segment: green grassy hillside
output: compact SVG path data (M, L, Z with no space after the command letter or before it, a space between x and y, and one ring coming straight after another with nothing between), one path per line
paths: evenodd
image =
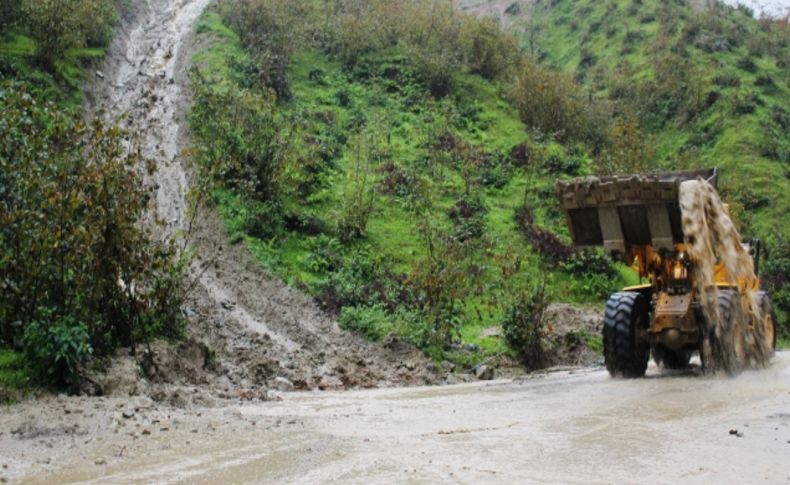
M597 275L580 265L568 268L545 263L519 229L516 212L527 203L537 227L567 235L553 192L554 179L593 173L593 162L583 144L561 144L548 137L531 136L514 105L505 98L505 83L461 70L454 72L448 96L431 96L407 56L397 48L364 57L351 69L336 56L310 44L294 50L287 71L289 98L260 104L274 113L269 123L281 126L289 139L287 154L274 155L291 158L282 170L278 203L254 196L227 176L212 192L234 241L245 241L259 260L291 284L311 292L328 310L338 312L341 324L378 339L393 331L438 355L472 363L507 349L501 338L480 336L484 328L501 324L514 298L545 282L554 300L600 304L607 293L632 277L625 268L613 269L598 255L579 256L603 262L607 275ZM248 74L255 71L253 56L215 10L208 11L197 28L208 46L194 57L201 73L196 82L198 101L192 117L199 139L204 140L204 163L216 153L237 157L235 150L208 146L218 138L266 136L226 129L229 124L242 128L237 110L231 122L215 111L239 101L232 93L242 92L248 108L262 88L248 83ZM462 343L481 348L480 352L452 351ZM448 340L434 334L449 331ZM365 212L362 223L354 217Z
M338 314L341 325L378 340L392 331L441 357L472 363L508 349L503 339L481 336L484 328L503 324L511 342L529 343L544 330L536 318L546 300L602 304L608 292L635 279L626 268L611 265L600 253L572 253L552 186L557 179L630 168L665 169L717 166L722 170L721 187L747 237L767 238L775 255L786 249L788 196L787 83L783 26L761 25L735 10L722 10L721 25L683 5L654 2L539 2L527 25L523 51L492 22L442 10L445 3L416 2L399 10L384 2L334 1L332 16L308 0L285 6L267 0L245 3L223 0L205 14L198 29L206 47L197 54L196 103L192 117L204 173L212 182L212 193L234 241L246 243L261 262ZM771 274L780 289L787 259L777 258Z
M684 3L645 0L616 2L570 1L538 2L534 12L524 11L539 20L540 30L534 38L537 49L549 64L572 74L595 94L626 104L637 111L647 131L656 135L656 166L663 168L686 166L718 166L721 170L721 186L725 197L741 205L738 213L746 235L769 235L778 229L787 237L790 226L790 131L790 27L784 22L756 21L748 13L718 4L713 9L695 10Z
M651 165L661 169L716 167L720 168L720 191L729 204L745 239L757 237L768 243L769 258L763 278L781 307L780 320L786 322L790 302L787 273L790 268L790 129L790 26L786 20L755 20L747 8L736 9L715 2L705 8L691 7L689 2L644 0L597 2L599 1L536 1L533 7L511 9L506 21L520 33L525 49L534 51L547 64L573 75L592 96L615 103L616 109L635 112L645 132L650 133L655 157Z

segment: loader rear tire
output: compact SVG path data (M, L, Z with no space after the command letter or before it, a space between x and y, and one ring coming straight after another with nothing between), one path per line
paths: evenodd
M644 376L649 358L649 345L639 339L640 330L648 327L649 323L647 307L647 303L643 295L633 292L620 292L612 295L607 303L604 319L603 331L604 359L606 367L612 377L636 378Z
M761 326L758 330L758 334L763 340L765 347L770 350L769 358L774 356L776 345L776 316L771 299L767 292L763 291L759 291L757 295L760 306L763 313L763 321Z

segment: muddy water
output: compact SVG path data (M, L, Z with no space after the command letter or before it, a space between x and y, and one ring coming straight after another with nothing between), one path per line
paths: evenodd
M702 351L713 370L720 367L732 371L747 365L759 367L768 362L772 353L773 342L766 334L766 329L773 325L768 321L769 313L762 307L757 290L747 287L740 288L733 303L734 313L727 322L721 307L721 292L717 286L716 268L720 263L726 270L725 276L729 285L735 288L757 279L752 258L741 242L741 238L726 209L713 186L704 180L690 180L680 184L679 195L683 229L691 260L696 296L701 305L707 321L708 332L716 332L713 341L706 337ZM748 325L749 320L757 323L752 326Z
M285 394L281 402L229 406L191 411L171 422L170 430L136 438L145 446L125 448L126 434L113 434L70 453L68 461L50 464L50 470L26 476L29 483L181 483L339 482L344 483L396 482L521 483L673 483L679 480L694 483L784 483L790 479L790 353L779 353L768 370L746 372L735 378L708 378L695 371L680 375L661 374L652 364L645 380L612 380L603 370L591 369L551 373L517 381L442 387L341 392ZM736 429L742 436L729 434Z

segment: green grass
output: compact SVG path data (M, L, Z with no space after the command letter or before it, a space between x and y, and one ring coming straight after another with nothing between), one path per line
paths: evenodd
M762 57L750 54L749 46L753 38L761 34L757 21L731 9L714 13L698 12L687 7L657 0L644 0L638 7L632 2L610 2L561 0L552 3L552 8L538 8L538 17L544 27L538 37L538 43L548 62L566 72L577 73L581 52L586 49L598 60L586 77L587 88L602 96L608 95L608 84L594 81L594 73L615 73L625 58L629 66L627 77L634 81L655 77L650 57L656 52L664 53L674 44L685 46L690 64L697 70L698 80L707 84L707 90L720 92L719 101L685 126L670 120L655 130L659 168L674 168L677 157L693 143L699 151L689 162L695 166L717 166L720 170L720 186L730 201L738 202L740 194L751 192L769 197L771 203L763 207L750 209L740 221L746 237L769 235L778 230L787 237L790 233L790 181L786 162L768 158L760 153L766 131L763 124L770 121L771 110L775 105L790 111L790 86L787 82L789 71L778 66L787 51L770 50ZM683 29L705 15L714 25L737 26L742 32L729 50L708 52L682 40ZM675 33L668 36L667 47L655 47L661 30L660 9L665 8L678 23ZM738 115L733 112L733 103L738 96L744 97L756 93L762 100L753 113ZM716 78L725 74L733 75L740 83L740 87L718 87L711 82ZM738 68L735 64L744 57L752 57L757 67L756 72L751 73ZM633 43L630 53L624 56L621 52L627 31L639 36ZM770 76L774 81L775 87L759 87L754 84L759 76ZM656 21L642 23L641 19L649 15L656 16ZM717 127L712 136L705 136L705 129L712 126Z
M30 94L40 102L52 102L60 109L78 114L84 99L83 90L83 83L91 76L106 52L104 48L79 48L69 49L62 58L56 61L54 73L39 68L35 59L36 43L31 37L17 33L0 34L0 72L4 72L4 78L22 83Z
M453 93L444 101L422 97L422 89L405 81L394 89L387 79L358 80L345 71L338 61L317 50L309 49L294 53L289 73L292 98L280 102L280 112L303 128L302 138L319 139L338 144L339 151L323 174L323 186L304 200L287 197L284 210L319 217L332 233L341 221L345 195L354 184L352 175L357 169L353 147L355 136L373 137L387 160L422 179L432 202L430 218L444 228L452 226L447 211L465 194L461 171L446 165L438 169L425 165L429 144L447 127L468 143L488 153L507 155L514 146L530 139L513 105L503 100L503 87L476 75L457 73ZM514 168L502 188L480 188L487 211L485 218L486 231L491 243L485 258L485 269L480 281L483 291L462 301L460 337L463 343L478 345L480 352L459 351L434 358L448 358L465 365L505 351L507 346L501 337L480 337L481 329L501 324L506 294L496 261L509 255L522 258L522 271L514 284L527 288L541 273L539 259L517 229L514 219L515 210L523 203L526 188L539 224L568 236L553 195L554 174L540 173L528 185L526 173ZM245 221L255 204L229 189L216 189L213 196L232 240L245 243L257 260L292 285L314 292L329 276L311 265L317 238L291 230L270 240L260 240L245 233ZM365 237L344 247L347 255L360 251L380 261L393 273L410 275L428 252L407 197L375 191L373 211L367 224ZM205 77L214 80L218 89L227 89L244 80L240 68L250 61L236 34L226 27L217 13L209 8L197 25L201 47L193 59ZM548 279L553 299L575 302L599 302L599 296L579 291L570 277L559 270ZM550 142L540 149L564 159L571 156L566 147ZM385 52L370 62L399 67L397 54ZM370 166L371 186L376 187L383 178L381 161ZM582 173L589 173L592 161L582 153ZM410 329L401 322L391 328L405 335ZM357 120L363 116L368 128L359 130Z
M25 364L23 355L8 349L0 349L0 398L13 402L13 396L25 393L29 391L32 380L32 374Z
M595 0L558 0L549 3L540 2L535 13L540 30L537 36L538 49L545 62L580 79L584 92L605 100L612 94L612 79L618 78L621 85L632 86L657 77L653 59L676 53L691 66L691 80L700 85L703 96L716 92L718 100L691 120L673 119L644 126L655 137L656 151L655 167L664 170L690 168L719 167L719 190L725 202L729 203L744 240L759 237L765 242L790 237L790 135L774 119L774 109L790 114L790 67L786 61L790 56L787 27L783 38L766 30L758 21L738 11L722 6L714 12L691 8L686 4L657 0L600 2ZM582 73L578 64L584 50L597 59L592 67ZM752 112L736 113L736 106L751 96L756 98ZM767 149L773 142L784 146L784 155L769 155ZM737 64L744 59L751 59L756 67L752 73ZM634 39L628 53L622 53L627 35ZM773 79L773 86L757 86L758 79ZM780 327L790 329L790 320L780 315ZM671 31L662 17L662 12L677 26ZM695 29L700 33L690 41L683 37ZM722 85L727 76L734 80L736 86ZM759 44L770 35L777 36L770 44ZM726 38L726 47L709 48L720 42ZM651 14L656 20L642 23ZM645 106L637 105L634 110L644 110ZM774 27L774 32L781 32L782 27Z

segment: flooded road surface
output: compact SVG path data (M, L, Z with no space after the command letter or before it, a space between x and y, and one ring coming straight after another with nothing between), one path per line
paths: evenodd
M415 388L364 391L285 394L280 402L240 405L190 411L172 423L170 433L151 433L144 447L119 457L123 438L110 439L97 448L77 451L81 455L53 472L26 477L30 482L63 483L86 481L95 483L176 482L203 483L315 482L360 483L380 482L537 483L673 483L679 480L694 483L787 483L790 473L790 352L779 353L768 370L746 372L735 378L662 375L652 366L647 378L627 381L610 379L604 370L594 369L551 373L518 381ZM93 453L112 450L112 458L96 462Z

